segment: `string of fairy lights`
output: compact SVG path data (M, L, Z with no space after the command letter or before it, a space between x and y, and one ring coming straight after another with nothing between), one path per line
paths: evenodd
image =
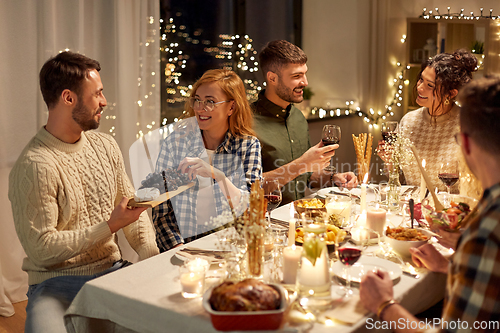
M167 86L166 91L169 96L165 101L170 104L184 103L189 96L190 85L182 84L181 78L187 62L190 58L189 54L183 53L182 43L205 44L204 51L223 62L222 67L228 69L236 71L242 78L247 88L247 97L251 100L256 99L259 92L263 89L263 85L256 78L248 78L249 74L255 74L258 70L257 53L253 47L251 38L247 35L242 36L238 35L221 34L215 45L210 41L201 39L202 30L195 30L193 38L188 34L185 26L178 26L174 23L174 19L170 18L167 23L160 19L161 37L166 46L159 49L168 60L165 65L164 72ZM381 110L376 110L372 108L365 110L355 106L355 102L351 100L345 102L345 106L339 107L312 107L309 119L334 117L361 117L368 124L369 128L378 128L378 123L395 115L395 109L402 107L404 87L409 85L409 80L405 79L405 73L411 67L397 61L394 65L395 72L394 77L390 83L393 93L391 101ZM432 10L423 9L421 18L439 20L460 19L458 20L500 19L500 15L495 17L491 8L487 14L481 7L479 16L470 11L470 15L465 14L463 9L455 13L451 12L451 7L447 7L446 13L440 13L439 7ZM174 36L182 38L182 42L167 42ZM401 37L401 44L406 43L406 34ZM164 125L171 121L164 117L162 124ZM177 122L177 117L172 120Z

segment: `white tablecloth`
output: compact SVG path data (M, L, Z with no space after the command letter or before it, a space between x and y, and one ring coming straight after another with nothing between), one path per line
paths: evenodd
M68 332L95 332L99 331L128 332L181 332L185 333L216 332L210 322L209 316L202 308L201 299L184 299L181 295L181 288L178 278L178 266L183 262L174 254L181 248L177 248L86 283L68 310L65 319ZM418 280L403 274L394 287L395 296L411 313L419 313L439 301L443 296L446 277L442 274L430 273L423 273ZM346 332L367 331L366 322L368 317L376 318L372 313L351 327L338 324L333 328L318 324L313 328L313 332ZM188 244L189 246L212 249L216 248L217 237L213 234ZM285 206L274 211L272 217L288 219L289 208Z

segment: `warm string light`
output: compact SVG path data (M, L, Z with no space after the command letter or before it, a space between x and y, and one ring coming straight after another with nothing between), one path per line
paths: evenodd
M494 20L496 19L500 19L500 15L496 16L493 15L493 9L489 9L489 15L483 14L484 8L480 8L480 15L474 15L474 12L470 12L470 15L464 14L464 9L462 8L460 12L454 13L450 13L451 7L447 7L447 14L440 14L439 9L435 7L435 13L431 10L427 11L427 8L423 8L423 11L419 18L429 19L433 18L434 19L459 19L470 20L477 19L475 20L484 19L490 19Z

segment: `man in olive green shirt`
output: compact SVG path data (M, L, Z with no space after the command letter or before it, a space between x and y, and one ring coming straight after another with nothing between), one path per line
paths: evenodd
M357 186L357 179L353 172L333 174L323 169L330 163L330 158L334 155L338 145L323 146L321 142L312 147L310 143L307 121L301 112L292 104L303 102L303 90L308 84L306 75L307 69L307 57L303 51L295 45L283 40L276 40L268 43L259 55L260 65L267 83L266 90L260 93L257 101L253 104L254 110L254 128L262 146L262 164L265 178L272 178L277 179L282 187L283 196L282 205L303 197L307 187L316 187L333 186L333 183L350 188Z

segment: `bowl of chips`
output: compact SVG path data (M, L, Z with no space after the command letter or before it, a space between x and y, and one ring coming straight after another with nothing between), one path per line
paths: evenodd
M410 228L400 227L392 228L388 227L385 231L385 241L392 249L396 253L403 257L410 258L411 254L409 250L411 248L417 248L423 245L428 242L431 238L431 234L427 230L418 228Z
M314 217L321 216L327 212L325 204L325 199L312 198L310 199L300 199L293 202L295 210L300 218L304 212L305 217Z
M326 224L325 239L329 254L335 251L335 245L336 239L341 244L345 243L348 239L348 233L344 230L334 225L330 224ZM297 227L295 234L295 244L299 246L303 246L304 238L304 227Z

